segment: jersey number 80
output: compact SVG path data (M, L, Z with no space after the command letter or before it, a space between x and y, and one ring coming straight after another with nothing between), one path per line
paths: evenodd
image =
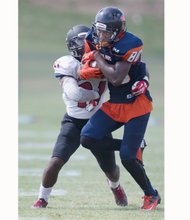
M127 60L129 62L134 62L138 61L142 53L142 49L138 51L133 51Z

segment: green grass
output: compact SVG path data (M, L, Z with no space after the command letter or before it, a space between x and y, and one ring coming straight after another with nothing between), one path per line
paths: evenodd
M53 75L52 65L55 59L67 53L65 42L65 36L68 29L73 25L80 23L90 25L94 18L94 14L90 13L85 13L71 12L66 10L63 12L44 7L38 7L31 4L29 0L19 0L19 48L19 115L28 117L29 122L25 121L19 124L19 194L18 202L19 210L19 219L24 220L28 219L55 220L59 219L74 220L78 219L81 220L131 219L136 220L160 220L164 219L164 123L164 100L163 96L164 92L163 39L163 19L154 17L143 16L142 25L135 25L132 20L128 21L129 30L134 32L142 37L145 45L145 57L148 64L151 75L151 84L150 88L154 99L154 109L152 115L155 123L149 125L146 135L148 146L144 153L145 166L148 174L155 187L158 188L162 198L162 202L157 211L149 212L143 212L139 208L142 203L142 192L131 177L122 166L117 153L117 161L121 169L121 182L126 190L129 201L129 206L125 208L117 207L114 202L113 197L108 188L103 174L100 170L94 158L86 149L80 148L62 170L54 189L67 191L66 195L58 195L50 197L48 208L43 210L32 210L31 206L36 198L41 181L41 176L50 156L55 140L60 128L60 121L65 111L65 107L61 95L61 89ZM76 171L81 175L77 176L65 176L67 171ZM114 137L122 137L122 128L114 133ZM77 156L84 157L84 160L77 160Z

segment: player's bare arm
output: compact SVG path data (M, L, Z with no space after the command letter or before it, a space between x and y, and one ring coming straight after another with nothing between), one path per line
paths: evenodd
M108 80L111 83L115 86L118 86L122 84L122 82L128 73L131 67L131 63L129 63L125 61L116 62L116 64L115 65L111 64L106 63L108 62L101 56L101 54L97 51L94 52L94 57L97 63L97 65L101 70L103 74Z

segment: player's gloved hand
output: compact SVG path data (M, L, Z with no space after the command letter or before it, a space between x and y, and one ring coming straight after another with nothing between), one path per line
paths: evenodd
M133 84L131 91L134 96L137 96L145 93L148 87L148 83L143 80L139 81L138 81Z
M95 60L94 55L94 51L90 51L90 52L84 54L82 58L82 62L81 60L82 64L85 64L88 60L93 61Z
M91 67L90 64L91 60L87 60L83 65L81 69L79 75L80 73L80 77L83 79L87 79L85 80L92 78L102 78L103 75L102 74L99 68L97 67Z
M90 112L91 111L97 106L98 102L94 100L92 100L87 104L86 109L86 110Z

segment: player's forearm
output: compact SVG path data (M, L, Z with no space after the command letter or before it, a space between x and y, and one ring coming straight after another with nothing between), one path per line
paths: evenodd
M117 86L121 85L124 79L128 73L131 66L131 64L124 61L116 62L113 66L112 64L108 64L105 59L101 56L99 52L96 51L94 54L94 57L97 63L97 65L101 70L103 74L108 80L109 82L115 86Z
M78 87L78 88L75 93L75 94L73 93L72 95L73 99L79 102L85 102L90 101L96 99L100 98L99 97L99 96L98 92L92 90L88 90Z
M97 65L101 70L101 71L108 80L109 82L114 83L117 79L115 68L115 66L107 63L104 58L99 54L101 53L95 52L94 55L95 59L97 63Z
M87 90L82 88L78 86L77 82L73 79L67 79L63 82L62 86L65 94L69 99L74 100L78 102L84 102L99 98L99 96L98 92L91 90Z

